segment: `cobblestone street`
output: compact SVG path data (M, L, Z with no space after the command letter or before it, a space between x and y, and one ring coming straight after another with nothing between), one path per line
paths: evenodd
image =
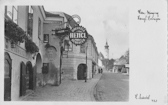
M121 74L123 73L118 73L104 72L102 75L101 79L100 80L96 86L94 92L95 99L98 101L122 101L124 102L129 100L129 76L127 75Z
M101 76L101 74L96 74L91 80L87 80L87 82L86 82L83 80L77 80L71 81L73 80L63 80L61 85L59 86L50 86L40 87L35 90L37 91L21 100L24 101L95 101L93 94L93 91L95 86L99 80Z

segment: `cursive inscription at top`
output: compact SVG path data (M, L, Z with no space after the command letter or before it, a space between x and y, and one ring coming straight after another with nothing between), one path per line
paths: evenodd
M156 23L159 19L160 21L159 14L158 12L153 12L148 10L146 11L145 12L140 9L138 11L138 20L141 20L145 22L148 21L156 21Z

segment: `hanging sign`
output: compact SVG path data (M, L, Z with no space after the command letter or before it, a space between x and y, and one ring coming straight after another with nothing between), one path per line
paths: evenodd
M69 35L69 38L72 43L76 45L80 45L84 44L87 40L88 36L87 32L85 28L81 26L76 26L78 27L74 27L71 31Z

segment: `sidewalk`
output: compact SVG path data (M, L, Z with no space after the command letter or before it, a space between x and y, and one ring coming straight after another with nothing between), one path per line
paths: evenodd
M95 101L93 94L94 90L94 88L98 82L102 74L96 74L91 80L87 80L87 82L86 82L83 80L74 80L76 81L70 80L63 80L60 86L52 86L38 87L36 90L36 92L34 92L28 96L21 100L22 101Z

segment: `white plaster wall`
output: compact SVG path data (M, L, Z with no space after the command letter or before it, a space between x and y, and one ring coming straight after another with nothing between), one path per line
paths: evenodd
M6 51L7 52L8 52L12 60L12 71L11 86L11 100L18 100L19 99L20 89L20 63L23 61L26 66L27 61L28 60L24 58L14 54L10 52Z

